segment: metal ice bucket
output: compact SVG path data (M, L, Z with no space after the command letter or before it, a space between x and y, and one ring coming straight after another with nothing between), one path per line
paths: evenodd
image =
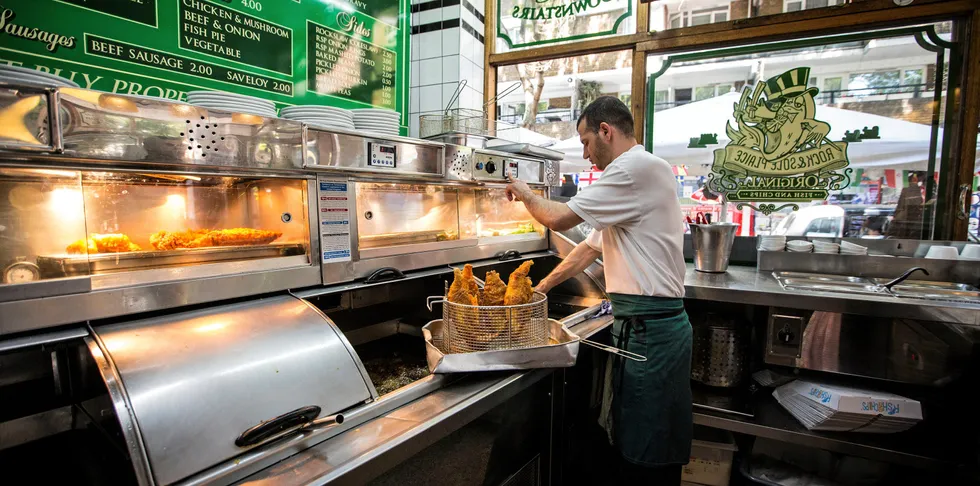
M736 231L739 225L732 223L716 223L714 224L689 224L691 232L694 251L694 261L696 270L703 272L716 273L725 273L727 269Z

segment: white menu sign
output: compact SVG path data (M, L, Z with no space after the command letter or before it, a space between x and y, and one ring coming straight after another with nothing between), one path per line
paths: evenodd
M322 259L322 263L346 262L351 260L350 217L348 190L348 183L344 181L335 181L319 180L318 185L318 206Z

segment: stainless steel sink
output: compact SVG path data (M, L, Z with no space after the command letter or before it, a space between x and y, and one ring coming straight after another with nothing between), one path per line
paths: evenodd
M967 284L913 280L904 281L892 287L890 291L883 286L889 279L855 277L851 276L794 272L777 272L772 273L784 290L792 290L830 292L853 294L890 296L905 299L913 299L980 303L980 289Z
M888 295L888 293L869 279L842 275L818 274L795 272L774 272L773 275L785 290L803 290L827 292L837 292L855 294L861 294Z

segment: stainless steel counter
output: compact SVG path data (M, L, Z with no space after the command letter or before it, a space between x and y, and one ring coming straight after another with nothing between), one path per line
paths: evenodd
M884 317L899 317L971 325L980 325L980 305L940 301L932 301L916 299L903 299L882 295L851 295L835 292L789 291L783 289L770 272L760 272L754 267L730 266L726 274L710 274L696 271L692 263L688 263L685 281L687 299L806 309Z
M549 376L554 370L540 369L513 373L476 373L468 375L412 402L315 445L245 479L241 484L315 485L328 484L363 484L469 422L504 402L526 388ZM564 319L570 328L584 338L590 336L611 324L612 317L587 318L588 312L584 311Z

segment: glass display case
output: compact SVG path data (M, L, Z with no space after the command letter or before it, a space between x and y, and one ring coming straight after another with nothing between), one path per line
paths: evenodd
M291 179L136 172L67 171L36 169L0 169L0 259L6 268L14 267L3 275L5 284L73 276L94 275L215 263L289 257L281 266L310 265L307 180ZM173 277L180 278L187 272L177 272Z
M535 221L522 203L508 200L504 187L464 189L461 199L460 208L461 232L464 238L478 238L489 243L539 239L545 236L545 227ZM540 196L544 196L544 189L534 190Z
M355 184L358 234L358 250L365 256L378 255L378 249L459 241L459 188L450 186L415 184L359 182Z
M358 248L361 259L482 244L503 243L510 241L538 240L545 238L545 228L533 220L523 204L508 200L503 187L480 187L393 183L357 182L356 188Z

